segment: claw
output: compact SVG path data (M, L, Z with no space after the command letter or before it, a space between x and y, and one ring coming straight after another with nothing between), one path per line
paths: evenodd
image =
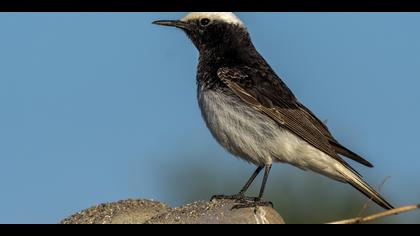
M239 209L248 208L267 207L269 207L273 208L274 206L272 202L268 201L262 201L258 200L256 201L243 203L235 205L231 208L231 210L235 210Z
M272 207L273 209L273 203L269 201L261 201L261 199L257 197L248 197L243 194L236 194L234 195L216 195L212 197L210 201L215 200L223 200L221 199L233 200L239 204L234 205L231 209L232 210L247 208L268 207Z
M243 194L237 194L233 195L216 195L211 197L210 201L217 199L215 200L224 200L222 199L231 200L235 200L235 202L246 203L258 201L258 198L252 197L248 197Z

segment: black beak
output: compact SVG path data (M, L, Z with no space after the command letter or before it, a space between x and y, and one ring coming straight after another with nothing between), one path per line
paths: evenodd
M159 20L152 22L152 24L175 27L188 30L189 28L189 23L179 20Z

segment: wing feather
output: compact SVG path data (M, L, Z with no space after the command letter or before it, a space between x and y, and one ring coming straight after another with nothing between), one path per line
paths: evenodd
M311 111L298 102L291 92L278 78L268 77L262 78L266 75L275 73L269 73L261 75L262 72L248 67L234 68L222 67L216 72L219 78L230 90L245 102L274 120L281 126L287 129L307 142L311 145L332 157L353 170L338 154L345 155L352 159L368 166L372 166L369 162L344 147L337 142L328 130L325 124L320 121ZM250 86L256 84L257 82L259 86Z

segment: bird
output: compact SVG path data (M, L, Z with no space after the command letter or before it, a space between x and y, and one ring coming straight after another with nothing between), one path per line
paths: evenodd
M238 203L235 208L254 207L272 205L272 202L263 201L266 183L273 163L287 163L303 170L309 170L343 183L349 184L380 206L386 209L395 208L372 187L361 176L344 158L348 158L368 167L374 167L371 163L339 143L326 126L314 113L302 104L257 50L252 41L246 25L233 12L191 12L179 20L158 20L151 22L157 25L175 27L182 30L197 48L199 55L196 78L197 88L197 98L201 113L206 125L217 142L233 155L257 166L255 171L237 195L216 195L211 199L218 198L234 199ZM264 173L258 197L246 197L245 193L263 169Z

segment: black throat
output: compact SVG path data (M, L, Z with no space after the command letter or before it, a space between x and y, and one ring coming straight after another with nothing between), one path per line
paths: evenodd
M213 26L213 28L208 30L205 35L195 39L194 36L190 36L200 53L199 60L197 78L197 83L206 88L213 88L224 87L224 85L217 77L217 70L222 67L250 66L248 67L271 69L269 65L265 61L255 48L246 29L240 26L223 23L218 23Z

